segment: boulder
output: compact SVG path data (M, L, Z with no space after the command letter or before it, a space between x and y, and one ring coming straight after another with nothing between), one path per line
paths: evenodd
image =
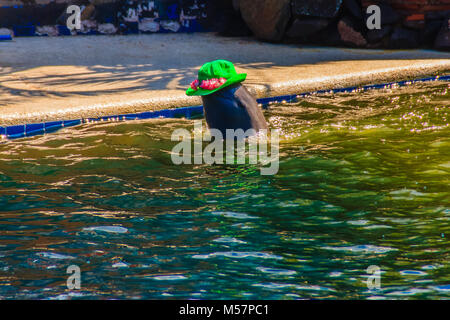
M348 17L344 17L339 21L338 26L338 31L340 35L342 42L348 45L356 47L364 47L368 44L366 40L360 31L358 31L354 24Z
M372 44L377 43L381 41L386 37L389 36L390 32L392 31L392 27L388 25L386 26L382 26L382 28L380 29L369 30L366 35L368 42Z
M450 18L450 10L444 10L440 11L430 11L425 13L425 18L427 21L430 20L442 20L448 18Z
M413 29L420 30L424 29L425 25L425 19L424 14L413 14L408 16L404 19L403 24L405 27Z
M209 1L206 7L205 15L198 20L204 28L218 33L223 36L250 36L252 33L243 19L239 11L236 11L234 5L239 6L241 2L237 1L224 1Z
M400 16L391 6L386 3L373 3L380 7L381 17L381 24L384 25L394 24L400 21L401 17ZM364 21L367 21L367 18L372 15L371 14L367 14L367 7L364 7L364 12L365 16Z
M400 21L401 17L391 6L386 3L380 3L379 6L380 6L381 14L381 24L384 25L390 24L394 24Z
M299 18L295 19L291 27L287 30L286 35L289 38L304 38L314 34L326 28L330 24L330 20L323 18L310 18L304 17L306 18Z
M236 11L240 11L240 0L232 0L232 5L234 10Z
M93 4L89 4L82 10L81 15L81 20L88 20L92 18L95 12L95 6Z
M420 37L420 42L426 45L430 46L434 45L435 40L442 26L443 22L443 20L428 20L430 21L426 21L425 29L421 30Z
M396 27L391 35L389 46L394 49L402 49L417 48L419 45L419 33L416 31L408 29L401 27Z
M361 6L360 5L359 1L355 0L344 0L343 2L345 10L354 17L361 20L363 19L363 15Z
M342 41L340 35L338 31L337 24L338 23L334 22L327 27L323 30L321 31L311 39L313 43L320 45L333 46L337 46L342 44Z
M325 18L332 18L337 15L342 4L342 0L292 0L292 6L293 14L297 16L309 16Z
M445 20L440 31L439 32L436 38L435 43L434 45L436 49L450 51L450 19L446 20Z
M247 25L252 31L256 37L262 40L273 41L277 41L281 40L283 36L291 16L290 4L291 0L241 0L239 3L239 7L243 18Z

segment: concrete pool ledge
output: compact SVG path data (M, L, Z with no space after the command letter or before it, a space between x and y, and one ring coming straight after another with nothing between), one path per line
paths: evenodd
M327 48L304 48L297 46L262 43L251 39L223 38L208 33L204 34L163 34L128 36L106 36L19 38L2 46L0 53L0 126L6 126L62 120L80 119L159 110L201 104L201 99L187 96L183 93L191 81L195 78L198 68L206 61L223 58L234 62L239 72L245 72L249 75L245 84L258 98L302 93L306 92L406 80L450 72L450 53L425 50L397 51Z

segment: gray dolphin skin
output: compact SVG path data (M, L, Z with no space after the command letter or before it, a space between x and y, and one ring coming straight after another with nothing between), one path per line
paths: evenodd
M261 109L256 100L242 84L238 83L208 95L202 96L204 111L207 124L210 129L219 129L224 137L226 133L226 129L231 129L235 130L240 129L244 130L253 129L257 132L262 129L267 129L268 127Z

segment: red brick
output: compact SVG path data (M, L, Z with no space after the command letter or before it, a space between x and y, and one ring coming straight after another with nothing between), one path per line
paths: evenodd
M425 19L425 15L423 14L414 14L407 16L405 20L408 21L420 21Z
M411 15L420 14L422 15L427 12L432 11L439 11L450 10L450 0L385 0L389 4L401 14ZM365 9L370 5L378 3L376 0L362 0L362 5ZM418 17L417 20L421 20Z

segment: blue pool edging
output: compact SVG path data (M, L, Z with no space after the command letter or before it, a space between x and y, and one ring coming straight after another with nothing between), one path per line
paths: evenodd
M11 35L0 35L0 41L7 41L12 40L12 39Z
M54 121L42 123L29 124L0 127L0 138L14 139L33 136L53 132L65 127L70 127L91 122L114 121L140 120L156 118L185 118L190 119L191 117L203 114L203 106L192 106L186 107L128 114L71 120ZM450 75L445 75L412 80L407 80L403 81L372 85L368 85L361 87L350 87L327 90L321 90L305 93L272 97L266 98L262 98L257 100L260 105L265 108L272 103L291 102L295 102L298 98L313 94L334 93L342 93L351 92L358 89L364 91L375 89L380 89L394 85L403 86L415 83L435 81L450 81Z

